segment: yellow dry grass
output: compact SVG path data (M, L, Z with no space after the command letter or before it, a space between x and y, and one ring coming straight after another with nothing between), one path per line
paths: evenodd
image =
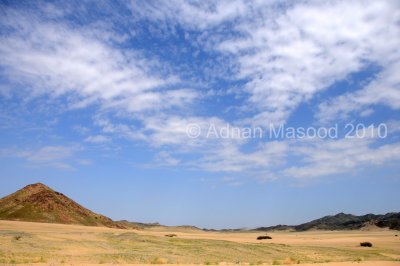
M7 221L0 221L0 265L12 265L16 264L27 265L136 265L140 264L231 265L235 264L248 265L291 265L295 264L310 265L349 266L347 265L361 266L380 265L385 266L400 265L400 238L395 236L396 232L388 230L348 231L274 232L268 234L273 238L269 240L255 240L262 232L207 232L190 229L158 227L146 230L131 230L81 226ZM374 243L372 248L359 247L359 242L368 241ZM177 234L176 238L165 237L166 234Z

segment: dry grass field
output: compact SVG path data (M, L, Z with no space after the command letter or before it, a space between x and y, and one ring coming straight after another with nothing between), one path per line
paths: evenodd
M292 264L313 265L354 265L366 266L373 265L389 266L394 265L400 265L400 237L395 236L399 231L381 230L355 231L345 231L274 232L268 233L273 238L269 240L255 240L262 232L205 232L198 230L179 228L167 228L163 227L140 230L117 229L98 227L7 221L0 221L0 265L94 265L101 264L106 265L127 264L177 264L230 265L234 264L251 265L288 265ZM370 248L358 246L361 241L369 241L374 245ZM165 234L176 234L176 237L166 237Z

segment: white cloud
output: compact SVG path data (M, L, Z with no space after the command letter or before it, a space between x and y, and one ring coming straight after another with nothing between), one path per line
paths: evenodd
M366 137L362 138L355 137L336 140L327 140L315 139L302 142L298 142L292 147L291 151L301 159L297 166L293 166L283 171L284 175L301 179L307 179L336 174L341 174L356 171L360 171L361 169L373 166L380 166L385 163L394 162L400 160L400 143L386 144L375 147L377 143L377 138Z
M397 3L393 1L337 1L333 2L302 2L289 7L285 10L266 10L264 15L238 25L237 29L245 36L222 42L219 46L219 50L231 53L238 62L240 69L237 77L250 79L245 88L250 95L249 105L258 109L258 113L255 117L259 124L265 125L269 122L285 122L290 115L300 103L307 101L318 92L327 88L335 82L344 79L347 75L359 71L372 62L377 64L385 69L391 64L390 60L399 56L398 48L400 44L398 21L399 8ZM396 93L384 87L380 89L384 96L379 98L385 103L389 102L386 96ZM397 99L393 99L391 104L397 105Z
M134 15L140 18L144 18L163 23L168 22L174 24L179 23L185 27L201 29L206 29L210 27L216 26L227 21L235 19L239 16L251 9L251 6L244 1L233 0L233 1L226 0L218 1L196 1L198 2L181 0L169 1L133 1L131 3L131 9Z
M75 125L74 127L73 125L73 130L82 135L85 135L89 133L90 129L87 127L80 125Z
M87 165L85 166L90 165L93 163L91 160L87 159L80 159L76 161L78 162L78 163L82 165Z
M279 141L273 141L264 143L259 145L253 149L245 151L245 146L249 140L242 136L238 135L223 137L209 133L210 127L219 132L223 129L236 126L215 117L206 118L204 117L192 117L184 118L180 116L170 116L150 117L143 121L144 123L143 128L139 129L135 129L125 124L114 124L108 120L99 120L98 125L102 127L104 132L111 133L115 133L128 139L143 140L158 149L168 149L168 152L164 151L158 153L154 160L158 165L167 166L175 166L186 167L206 171L215 172L246 173L259 179L268 179L275 178L273 171L285 164L285 159L288 152L289 146L287 142ZM200 130L198 138L188 137L187 126L193 124L198 125ZM175 154L184 158L189 155L194 158L190 160L181 160L176 158Z
M178 1L150 1L145 3L132 1L131 5L134 16L164 23L178 24L185 28L201 30L203 35L197 41L201 45L229 54L231 61L237 64L238 70L236 78L249 80L243 90L249 95L247 109L256 115L243 120L244 123L262 125L266 126L270 123L284 123L300 104L309 100L317 93L328 88L337 81L343 80L350 74L361 70L373 62L387 71L393 61L398 61L400 41L400 33L398 25L399 5L396 1L336 1L332 2L304 1L294 3L274 1L224 1L214 2L208 1L196 2ZM383 88L385 96L381 96L378 102L391 106L399 104L396 96L389 101L391 94L400 95L389 88ZM226 23L230 23L236 33L223 34ZM373 92L366 92L366 97L375 98Z
M9 11L1 21L12 29L9 34L1 36L0 43L0 55L2 59L0 63L3 68L3 72L14 85L18 84L27 87L25 97L31 97L41 95L48 95L52 97L67 96L70 108L82 108L92 104L99 104L104 108L116 108L135 113L182 106L191 102L198 94L190 89L179 88L179 78L168 73L166 65L162 66L162 71L159 63L153 59L148 60L133 50L117 49L110 43L89 34L89 29L72 27L64 23L58 22L46 22L42 21L34 15L28 17L17 12Z
M222 178L222 182L230 186L239 186L243 185L243 181L241 181L234 177L230 176L226 176Z
M63 169L73 169L73 164L72 166L71 160L74 156L74 155L82 148L76 145L65 146L57 145L49 145L38 148L26 149L22 150L14 149L8 149L1 152L2 156L14 157L21 158L25 159L28 164L34 166L38 166L51 167Z
M66 158L71 157L74 151L70 148L62 146L45 146L35 151L29 151L21 152L20 156L25 158L33 162L46 162L57 161Z
M99 116L95 117L95 125L99 126L103 132L109 134L113 134L118 137L127 139L132 141L136 141L138 140L143 141L147 140L147 136L142 132L141 133L141 129L136 128L131 125L129 125L121 123L115 123L104 117L97 117Z
M232 60L237 62L239 69L236 78L249 80L244 89L249 94L247 111L253 111L255 115L240 122L267 126L269 122L284 123L301 103L308 101L318 93L351 74L362 70L372 64L376 64L383 69L382 73L364 89L358 92L347 94L321 106L318 117L335 117L339 111L346 113L358 109L366 116L374 111L367 108L372 104L383 104L395 109L399 109L399 69L396 62L399 61L400 34L398 25L399 7L395 1L342 1L328 2L308 1L285 5L278 8L273 3L261 4L255 2L249 5L233 1L231 11L240 6L240 11L223 13L219 7L226 3L222 2L211 9L209 3L197 5L183 1L171 3L158 9L148 8L142 13L151 19L173 21L189 28L211 29L233 20L239 37L213 38L215 48L230 55ZM199 167L210 171L247 172L255 170L268 172L269 167L283 161L293 151L305 157L298 167L291 168L284 173L300 178L342 173L366 165L378 165L399 157L397 144L388 145L372 148L372 144L376 144L375 140L367 139L342 139L307 143L306 148L297 142L287 142L269 143L248 153L240 151L241 143L227 142L204 152L203 157L195 164ZM167 140L170 133L158 139ZM167 15L161 10L168 10ZM181 131L185 123L179 127ZM278 149L271 149L275 145Z
M202 152L220 145L226 145L230 143L237 145L246 143L246 139L241 136L235 136L227 138L219 138L213 134L208 134L211 127L218 131L228 126L226 125L234 126L217 117L211 117L189 116L166 114L160 114L157 116L145 116L145 118L141 118L141 125L136 127L134 125L125 123L119 123L103 117L97 117L95 123L101 128L104 133L112 133L124 138L132 140L146 141L147 143L156 148L167 146L179 152ZM200 128L199 136L195 138L191 138L188 134L188 126L195 125Z
M389 134L393 134L400 133L400 120L391 120L386 123L388 131Z
M86 142L99 144L100 143L105 143L110 141L112 140L108 137L103 135L92 135L94 136L90 136L85 139Z
M241 147L234 143L229 142L224 145L217 146L213 149L208 151L200 160L193 164L204 170L216 172L245 172L249 174L253 173L259 178L263 178L263 175L269 172L269 174L279 166L281 166L285 163L285 159L288 151L288 143L284 142L272 141L260 145L252 151L248 152L241 151Z
M207 148L215 144L215 140L212 138L207 138L207 131L210 125L214 125L217 127L221 127L225 125L224 121L216 117L199 117L191 116L187 117L177 116L160 116L158 117L153 117L146 119L144 126L144 131L146 132L150 142L154 146L173 145L177 145L186 150L201 149ZM200 135L196 138L190 138L187 133L188 128L187 127L192 124L197 125L200 129Z
M359 90L336 97L319 105L319 111L316 117L322 122L329 122L334 121L339 118L342 119L346 119L351 114L355 112L359 112L361 116L373 112L371 106L379 104L385 105L395 110L400 110L400 53L397 58L399 61L392 63L383 70L379 75L364 88Z
M180 160L171 156L171 154L165 151L162 151L158 153L155 160L156 160L156 163L162 166L175 166L179 164L180 162Z
M303 178L347 172L366 165L379 165L400 157L398 143L374 147L378 143L373 139L348 139L304 142L296 141L268 141L248 148L249 141L242 138L219 139L205 136L211 123L219 129L227 125L254 124L268 127L268 123L285 123L300 104L308 101L337 81L345 79L349 74L362 70L372 63L382 68L382 72L365 87L322 103L316 116L321 121L329 121L356 111L365 116L373 113L372 104L384 104L396 110L400 108L398 48L400 44L398 21L399 5L394 1L337 1L331 2L305 1L280 4L273 1L242 1L198 2L178 1L161 1L131 2L134 19L148 19L161 28L179 24L185 29L200 31L202 35L190 40L201 46L201 50L214 49L223 59L216 60L214 68L203 69L204 73L217 69L218 75L226 68L231 68L236 75L225 80L246 80L245 86L227 89L247 98L245 106L227 106L245 111L240 120L235 117L227 121L211 112L200 116L193 104L203 94L192 89L171 71L169 64L176 62L163 62L150 58L139 51L118 46L127 38L107 29L112 28L100 22L87 26L72 26L62 19L63 14L52 11L57 20L46 20L16 12L7 12L1 21L10 31L0 39L1 74L6 77L25 99L45 95L51 98L65 97L69 108L83 108L97 104L93 122L106 134L88 136L90 129L75 127L76 131L83 133L86 142L97 143L109 142L111 136L148 144L155 149L163 149L154 156L157 164L173 166L181 165L212 172L241 173L267 179L275 178L279 174ZM39 149L18 154L29 162L50 165L68 165L65 161L71 158L74 151L63 146L47 146ZM202 131L198 139L190 139L187 135L187 125L197 123ZM287 165L287 159L293 153L304 158L285 171L280 171ZM0 86L1 93L10 97L11 92L8 86ZM221 98L226 95L222 88L206 88L210 91L217 91ZM188 162L176 155L182 154L196 158ZM199 77L202 86L210 85Z
M196 99L200 95L193 90L189 89L178 89L174 90L171 90L160 93L161 92L147 92L141 93L133 97L128 97L121 100L116 100L104 105L108 108L126 109L129 112L135 113L148 110L155 111L172 108L173 107L178 108L182 108L188 105Z
M240 138L215 138L214 134L207 138L207 131L212 123L219 130L227 125L224 121L217 118L206 118L196 117L184 118L177 116L170 116L162 118L153 118L146 120L143 130L137 131L126 125L112 125L109 120L105 128L122 129L118 134L137 140L141 137L148 143L158 149L168 149L157 154L155 161L156 165L163 166L176 166L210 172L225 173L234 173L240 176L251 177L261 181L274 179L285 176L293 177L299 179L307 179L351 172L364 168L374 166L381 166L387 163L398 161L400 157L400 147L398 143L382 145L375 128L374 134L367 128L364 137L357 137L344 139L290 139L276 140L260 139L261 143L250 149L248 139ZM194 122L200 126L201 133L198 138L192 139L187 136L186 126ZM398 132L399 125L398 121L392 121L388 123L388 134L392 136ZM298 157L300 160L291 160L293 156ZM190 154L190 161L184 158ZM176 155L183 158L178 160Z

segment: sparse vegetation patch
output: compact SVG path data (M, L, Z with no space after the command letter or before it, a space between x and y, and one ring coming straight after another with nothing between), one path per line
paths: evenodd
M362 242L361 241L360 246L365 247L372 247L372 243L368 242Z
M264 236L258 236L257 239L258 240L272 239L272 237L267 235L262 235Z

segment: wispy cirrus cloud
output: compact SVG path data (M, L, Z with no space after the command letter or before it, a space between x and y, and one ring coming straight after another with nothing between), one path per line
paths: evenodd
M153 151L156 165L188 168L210 172L230 173L267 179L285 175L300 178L328 175L352 170L375 161L383 163L399 158L397 143L382 144L379 140L353 140L341 139L304 142L285 140L250 140L238 137L223 139L205 135L210 125L220 129L228 124L234 126L267 126L271 123L286 124L302 104L316 101L315 123L336 121L359 113L362 118L374 114L376 105L383 105L395 110L400 109L399 88L399 4L394 1L340 1L330 2L308 1L295 2L267 1L199 1L141 1L103 3L90 7L85 2L75 7L68 2L60 7L50 4L27 11L7 7L1 20L0 50L2 83L0 87L1 95L10 100L16 94L25 103L44 96L65 106L64 112L88 111L92 124L74 129L81 134L82 144L116 145L121 140L145 145ZM322 100L317 97L323 92L329 92L338 81L342 81L352 74L364 71L369 65L377 65L381 70L367 85L358 83L351 91L327 93ZM203 133L195 138L188 138L187 126L195 123ZM289 160L293 154L303 158L297 161ZM33 161L27 153L24 158ZM59 154L67 154L61 148ZM326 160L330 156L336 160Z
M214 1L208 1L194 2L178 0L165 2L166 1L148 1L144 2L132 0L130 6L134 17L147 19L153 21L172 24L172 26L178 24L195 29L206 29L217 26L228 21L234 20L250 11L252 8L250 4L245 1L225 1L225 0L216 2Z
M300 157L301 164L289 167L282 172L282 174L288 176L306 180L324 176L358 172L372 165L377 166L398 161L400 157L400 143L386 144L376 147L377 140L369 137L359 138L355 137L337 140L330 140L322 141L317 139L296 144L291 150L293 154Z
M78 145L71 145L67 146L57 145L48 145L35 148L25 149L19 149L15 148L9 149L2 149L0 154L3 158L5 156L10 157L21 158L25 160L28 166L41 167L49 167L69 170L74 168L74 164L77 162L79 163L88 161L84 159L80 159L76 161L74 157L82 148Z
M193 41L200 45L226 54L236 72L236 79L247 80L244 87L235 92L247 94L247 114L254 114L244 122L266 125L270 122L282 123L286 121L301 103L310 101L316 94L327 89L336 82L343 80L349 75L363 70L371 64L376 64L382 68L382 76L397 72L391 66L399 59L398 45L400 46L398 21L399 5L394 1L345 1L325 2L307 1L295 3L271 1L252 2L238 1L221 1L217 3L209 1L198 3L183 1L150 1L143 5L133 0L130 7L134 15L147 20L178 25L187 29L204 31L201 36ZM388 97L381 97L379 103L393 107L395 99ZM366 91L367 96L374 92ZM390 88L385 89L389 95ZM391 84L397 88L399 84ZM232 31L227 30L228 24Z
M68 23L43 21L38 17L16 12L7 12L2 20L9 33L0 38L0 52L3 75L13 84L21 87L29 85L29 96L49 95L55 97L66 96L69 108L84 108L90 105L97 104L104 108L121 108L129 112L140 112L151 111L156 107L160 110L167 108L178 107L191 102L198 94L190 89L179 88L179 77L157 70L160 64L153 59L148 60L139 53L131 49L118 49L111 44L93 36L86 34L91 29L71 27ZM106 29L102 34L107 34Z
M106 143L112 140L108 137L103 135L91 135L93 136L88 136L85 140L86 142L98 144L102 143Z
M269 122L285 122L292 113L301 103L309 101L315 94L327 89L337 81L345 79L347 75L361 70L372 63L379 64L387 74L396 73L391 68L392 60L399 57L398 47L400 43L398 22L399 6L393 1L337 1L333 2L302 2L294 5L290 5L282 11L266 10L265 16L261 15L236 26L237 30L244 36L224 41L217 46L220 50L232 53L239 64L238 77L248 79L245 89L250 95L247 103L258 108L258 112L252 120L264 125ZM393 100L381 97L383 103L393 107ZM384 94L391 88L383 88Z
M367 116L373 112L373 107L379 104L387 106L394 110L400 110L400 78L398 74L400 71L400 53L398 56L399 61L392 62L372 81L368 85L361 89L338 96L332 99L330 99L320 104L316 116L320 121L325 123L335 121L339 119L343 120L349 117L350 114L357 113L361 116Z

